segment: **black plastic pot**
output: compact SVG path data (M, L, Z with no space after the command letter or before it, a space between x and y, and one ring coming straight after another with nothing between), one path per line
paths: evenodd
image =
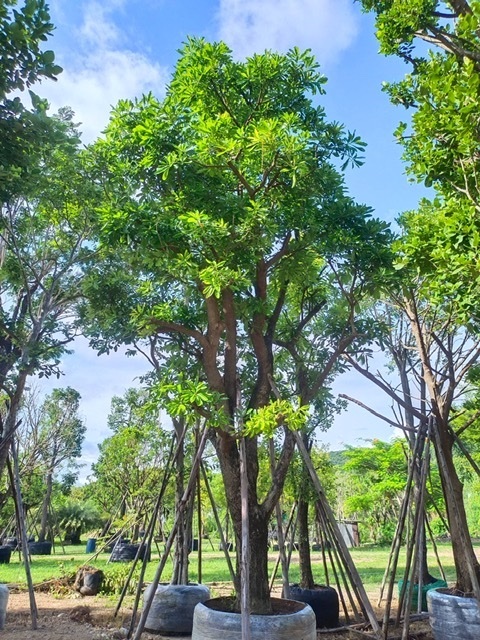
M7 537L4 541L4 545L12 548L12 550L15 550L16 549L18 545L18 541L16 537Z
M323 585L316 585L314 589L306 589L302 588L297 584L290 585L290 598L293 600L303 602L310 605L315 614L317 628L334 628L339 626L339 600L338 595L335 589L329 586Z
M52 545L52 541L46 541L42 542L30 542L28 545L29 553L32 555L51 555Z
M111 553L110 560L112 562L126 562L134 560L136 556L140 544L116 544ZM151 557L150 549L144 546L140 555L139 558L143 560L145 557L147 561L150 561Z
M83 584L80 589L80 594L90 596L97 595L100 589L103 579L104 575L101 570L92 570L90 571L85 571L83 577Z
M0 546L0 564L9 564L12 551L12 547L11 547L7 545L2 545L4 546Z

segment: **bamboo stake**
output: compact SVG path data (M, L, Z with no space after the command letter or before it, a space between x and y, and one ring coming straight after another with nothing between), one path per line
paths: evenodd
M294 431L294 436L298 447L308 469L315 488L322 502L326 515L335 535L335 538L342 553L343 560L349 571L352 584L358 594L359 600L363 605L370 623L373 631L378 639L380 640L382 636L380 627L357 570L352 560L335 519L334 515L328 503L325 498L325 493L310 456L299 433Z
M326 531L322 530L327 528L321 504L317 500L317 518L322 519L322 529L320 532L320 537L322 545L322 552L325 572L327 573L327 568L325 551L325 547L327 547L327 552L338 592L347 624L350 623L350 618L342 587L340 581L331 550L327 545ZM347 594L356 619L358 615L358 612L352 599L350 589L349 591L347 586Z
M197 517L198 541L198 556L197 560L198 572L198 583L201 584L202 582L202 523L201 496L200 473L200 466L197 472Z
M209 498L219 534L222 548L224 552L232 582L235 584L236 580L236 577L228 550L226 540L223 531L211 488L203 462L201 462L200 465L204 482Z
M278 500L275 507L277 526L277 536L282 569L283 598L290 599L289 568L287 560L285 545L285 540L283 532L282 512L280 502ZM275 455L273 439L270 437L269 444L270 466L272 477L275 469Z
M241 485L240 489L241 497L241 512L242 528L241 551L240 569L241 583L241 620L242 640L252 640L250 621L250 551L249 528L248 495L248 477L247 473L245 437L241 435L239 448L240 458L240 473Z
M426 481L430 450L429 445L428 432L427 436L426 449L421 470L419 488L420 489L419 502L416 509L414 527L415 538L418 538L418 544L415 544L415 548L408 593L406 601L402 635L402 640L408 640L409 623L411 612L411 607L414 585L415 572L417 571L419 577L418 584L418 592L420 605L419 612L421 611L422 583L420 572L418 570L421 559L421 546L423 542L423 537L422 533L424 518L424 505Z
M208 430L205 424L203 431L195 458L192 467L188 483L179 505L177 507L177 512L173 526L166 543L165 551L160 561L153 579L151 590L149 597L144 603L144 607L133 640L140 640L155 594L158 585L172 545L176 535L180 520L187 505L195 482L200 461L206 443ZM131 636L127 634L127 639Z
M32 627L33 631L38 628L38 611L36 603L31 572L27 536L24 517L24 509L21 489L18 459L15 442L13 438L11 440L11 456L13 465L7 460L10 475L13 482L15 498L15 507L17 511L17 515L21 539L23 559L28 587Z
M146 538L147 537L146 554L151 547L154 536L155 526L159 511L176 459L179 454L185 434L185 429L178 442L174 452L174 446L175 438L172 439L159 493L156 500L151 518L147 526ZM129 634L133 633L133 628L136 621L136 615L140 599L142 585L147 563L144 555L144 557L137 586L137 588L132 613ZM142 550L142 545L140 545L132 565L115 610L114 617L117 615L128 589L128 586L133 575L134 571Z
M390 572L390 578L388 587L386 604L383 621L384 637L387 638L388 632L388 621L390 616L391 606L396 575L403 534L408 513L408 507L413 486L413 480L415 472L415 462L418 456L424 435L424 429L420 428L417 435L413 451L411 457L404 498L401 507L397 526L389 558L388 565L383 578L379 602L380 605L387 576Z
M293 518L296 512L297 502L295 501L292 507L287 524L285 531L285 541L288 538L293 521ZM271 593L276 576L280 562L281 557L279 552L275 564L270 580L269 587Z

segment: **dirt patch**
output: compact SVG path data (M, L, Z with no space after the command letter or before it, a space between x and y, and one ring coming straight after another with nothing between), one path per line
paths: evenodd
M131 610L127 607L121 609L118 615L114 618L115 601L97 596L93 597L83 597L78 594L64 595L60 597L49 593L35 593L38 612L38 630L32 631L29 598L27 593L11 593L9 597L5 628L0 633L2 640L114 640L126 637L125 630L129 625L131 618ZM142 637L146 640L163 640L162 636L144 633Z
M65 594L60 597L51 593L35 593L39 616L37 630L32 632L28 593L10 593L5 630L0 632L1 640L118 640L125 637L131 618L132 609L127 606L121 609L117 617L113 616L117 601L99 596L83 597L78 593ZM427 619L413 623L410 629L410 640L434 640ZM360 634L343 629L328 631L318 631L318 640L353 640L362 637ZM167 640L167 637L145 632L142 636L142 640ZM401 631L392 631L391 638L400 638ZM183 640L188 640L189 636L185 636Z

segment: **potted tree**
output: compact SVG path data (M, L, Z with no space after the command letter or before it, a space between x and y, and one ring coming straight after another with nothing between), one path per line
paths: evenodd
M369 247L358 263L361 274L376 274L382 263L388 235L385 224L370 219L367 207L357 205L345 192L342 176L336 167L337 160L356 163L361 140L326 120L323 109L314 105L310 94L322 94L324 81L311 54L295 49L284 55L269 52L238 63L226 45L191 38L183 48L165 100L160 102L150 95L134 102L122 101L115 110L104 137L91 152L104 177L106 199L100 211L99 234L106 260L90 272L90 317L95 321L94 342L105 340L107 345L152 336L166 359L176 348L189 355L199 368L197 377L187 367L177 402L177 415L194 409L213 421L210 439L218 458L235 536L237 568L241 568L242 512L240 496L240 443L244 441L250 545L249 605L255 614L272 614L267 572L268 522L282 491L294 447L294 437L283 417L295 414L291 403L272 401L271 378L282 373L275 360L283 347L275 341L292 312L298 317L300 304L308 312L298 326L299 336L310 334L310 323L332 304L336 309L340 290L331 271L357 259L358 246ZM273 435L272 424L280 427L281 438L268 487L260 482L259 439ZM246 430L236 428L240 414ZM348 327L353 327L353 318L347 314ZM267 428L252 429L263 421ZM240 598L240 580L234 584Z

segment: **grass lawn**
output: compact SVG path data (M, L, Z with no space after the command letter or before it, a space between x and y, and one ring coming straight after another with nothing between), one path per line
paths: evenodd
M84 545L78 546L56 545L54 554L50 556L32 556L31 568L33 580L35 584L48 580L74 574L81 565L89 564L103 570L115 586L122 583L128 573L130 563L108 563L110 554L104 552L92 560L92 554L86 554ZM381 583L390 551L388 547L364 546L351 550L352 557L368 592L376 591ZM202 583L230 582L227 566L223 553L212 549L209 543L202 552ZM0 564L0 583L20 585L26 584L25 570L17 552L12 555L10 564ZM449 582L454 581L455 572L450 545L442 542L439 546L439 554ZM315 578L318 583L326 583L321 553L313 551L312 556ZM153 579L159 556L159 549L153 548L152 559L148 564L145 578L147 582ZM198 552L192 552L190 556L190 581L198 581ZM298 553L293 552L290 570L290 580L293 584L299 580L298 561ZM434 575L440 577L435 557L430 550L430 572ZM166 581L170 579L172 565L170 560L167 564L161 581ZM277 556L277 552L271 552L269 556L270 571L272 570ZM401 555L398 576L401 577L401 572L404 566L405 555L404 550ZM281 578L279 570L277 581Z

